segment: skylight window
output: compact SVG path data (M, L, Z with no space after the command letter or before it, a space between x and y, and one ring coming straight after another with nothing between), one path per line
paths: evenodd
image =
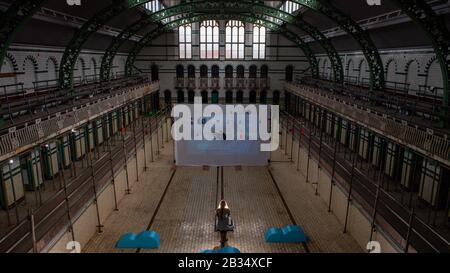
M153 12L157 12L163 9L163 7L159 0L156 0L152 1L145 3L145 8L150 11Z

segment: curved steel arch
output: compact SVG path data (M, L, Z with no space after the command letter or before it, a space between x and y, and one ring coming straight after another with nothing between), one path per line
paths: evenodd
M370 90L381 90L384 86L384 76L383 63L376 47L368 34L350 17L332 5L329 1L323 0L290 0L310 9L320 13L332 20L353 37L359 44L369 65L370 73Z
M259 16L269 16L281 20L286 23L290 23L306 32L316 40L325 50L332 64L334 75L334 80L339 83L343 83L343 68L341 60L337 51L328 39L316 28L304 20L300 17L296 17L290 14L268 6L257 4L247 1L240 1L239 5L248 5L247 7L251 8L252 15L259 14ZM104 81L109 79L112 62L118 50L125 41L140 30L156 21L154 14L140 19L126 28L115 38L113 40L107 49L102 59L102 63L100 75L102 80ZM160 20L167 18L169 16L177 16L182 14L180 13L176 14L178 8L170 11L171 7L166 11L166 17L162 18L160 16ZM185 11L186 5L181 10ZM189 6L196 3L188 3Z
M445 23L440 16L439 17L424 0L393 0L410 18L420 25L427 34L432 42L436 57L441 67L443 82L443 89L444 89L442 110L441 117L443 127L447 128L450 127L449 106L450 70L450 61L449 57L450 51L450 35L448 30L445 25Z
M7 51L12 41L16 34L19 30L32 16L42 5L46 0L15 0L11 5L1 16L0 23L0 70Z
M205 20L239 20L244 22L262 25L283 35L290 40L298 44L304 52L310 64L313 77L318 77L318 63L314 54L307 44L303 42L300 37L285 28L283 28L274 23L263 18L256 18L243 15L223 14L189 15L185 17L171 22L161 27L155 32L147 33L139 42L129 54L126 63L126 75L130 77L133 73L133 67L137 56L144 47L156 37L167 31L190 23L199 22Z
M294 22L297 20L290 14L282 11L265 5L261 3L249 1L218 1L207 0L203 1L186 2L152 13L148 17L149 21L159 22L170 17L181 14L205 13L209 14L214 13L219 10L222 13L232 13L245 14L248 16L254 16L254 13L262 13L266 16L270 16L288 22ZM80 52L82 46L86 40L102 26L115 17L119 15L126 10L133 8L149 1L139 0L134 0L125 2L116 0L113 4L107 7L87 22L83 26L76 34L66 49L61 62L60 79L60 87L67 88L73 86L73 69L76 58Z

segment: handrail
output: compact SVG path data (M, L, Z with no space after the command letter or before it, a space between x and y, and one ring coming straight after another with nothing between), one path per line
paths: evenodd
M59 113L54 117L43 121L37 120L36 123L17 130L11 128L9 133L0 136L0 162L30 148L32 146L39 144L64 132L68 131L89 120L97 117L128 102L144 96L153 92L159 89L159 83L155 82L150 84L145 84L140 86L129 88L120 92L84 105L78 108L74 108L63 113Z
M285 83L285 89L299 96L307 99L325 108L333 111L344 118L358 123L368 128L397 142L409 147L417 151L421 154L429 154L436 160L450 167L450 141L448 138L434 134L429 131L425 131L409 125L405 122L401 123L386 116L380 116L367 110L359 109L356 105L352 105L344 101L341 101L329 93L322 92L317 89L309 87L297 85L290 83Z

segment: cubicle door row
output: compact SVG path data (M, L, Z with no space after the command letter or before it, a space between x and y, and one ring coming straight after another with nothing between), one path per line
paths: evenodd
M352 122L303 99L291 93L287 93L285 104L285 108L291 115L301 117L308 121L316 127L322 129L325 134L334 138L349 150L358 154L361 159L371 165L374 169L378 170L381 168L390 181L397 182L402 189L409 192L411 191L417 194L420 200L429 204L436 208L440 209L444 208L447 202L450 184L450 172L448 168L441 165L436 161L426 157L373 132L369 129Z
M17 157L10 159L2 164L0 171L1 182L0 187L0 205L4 208L8 208L24 199L25 195L25 191L37 191L43 184L45 179L49 180L55 178L61 170L61 168L66 169L71 167L73 162L78 161L84 158L88 151L92 151L101 145L112 136L117 134L123 126L127 126L140 117L142 111L153 112L156 105L154 101L157 96L149 95L141 100L137 100L131 103L89 122L78 128L73 130L66 134L46 143L40 147L36 147ZM152 102L150 105L144 105L145 100Z

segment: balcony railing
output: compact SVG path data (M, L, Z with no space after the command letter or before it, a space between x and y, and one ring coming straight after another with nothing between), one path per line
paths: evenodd
M205 89L217 89L221 88L228 89L270 89L270 78L207 78L174 78L174 87L177 88L196 89L194 88Z

